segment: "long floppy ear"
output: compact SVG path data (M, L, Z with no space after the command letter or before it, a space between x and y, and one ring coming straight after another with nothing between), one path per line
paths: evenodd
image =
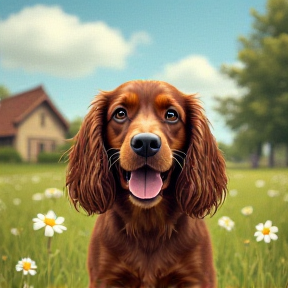
M188 148L184 166L182 171L177 181L176 188L176 198L183 212L193 217L201 218L209 214L214 214L217 210L218 206L222 203L225 198L226 194L227 179L225 171L225 162L221 152L218 149L216 141L209 128L209 123L197 98L193 95L186 95L186 106L188 134Z
M72 147L69 154L69 163L66 178L66 185L72 202L78 211L80 205L89 215L96 213L103 213L112 206L115 198L115 183L112 174L109 170L108 159L104 145L103 138L108 101L106 97L100 93L91 104L91 107L89 112L85 118L81 127L78 133L75 137L75 143Z

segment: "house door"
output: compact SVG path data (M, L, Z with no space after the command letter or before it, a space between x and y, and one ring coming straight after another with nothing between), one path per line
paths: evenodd
M47 139L29 139L28 142L28 149L29 161L33 162L37 162L38 154L42 152L52 152L54 151L56 146L55 144L55 140Z

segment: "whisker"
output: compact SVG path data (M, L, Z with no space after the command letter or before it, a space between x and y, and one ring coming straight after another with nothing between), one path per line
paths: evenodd
M113 158L117 156L119 159L120 151L118 151L114 153L108 158L108 161L111 165L111 160L113 160Z
M175 157L181 158L179 159L184 162L185 158L186 157L183 157L180 155L174 152L173 155Z
M181 169L182 171L183 167L176 157L173 156L173 159L177 162ZM183 160L184 160L184 159L183 158Z
M108 153L110 152L108 151L115 150L119 150L120 152L120 149L118 148L110 148L105 151Z
M118 157L109 167L109 171L113 165L120 160L120 157Z
M176 152L183 154L185 156L186 156L188 155L184 152L180 150L174 149L172 149L172 152ZM178 153L176 153L174 153L176 154ZM178 155L179 155L180 154L178 154Z

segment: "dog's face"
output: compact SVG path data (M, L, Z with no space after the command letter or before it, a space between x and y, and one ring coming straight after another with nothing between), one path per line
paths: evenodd
M118 196L123 194L128 195L133 204L146 209L156 206L169 193L167 200L187 214L196 217L203 217L207 214L215 212L225 197L227 181L225 170L225 162L214 138L209 128L209 123L197 98L193 95L184 94L168 83L157 81L131 81L121 85L113 91L101 92L95 98L70 151L66 186L69 188L69 195L76 208L83 207L88 214L103 213L112 208Z
M150 207L155 205L161 201L161 192L169 185L172 173L171 173L176 161L180 167L185 154L183 150L186 143L186 129L185 96L178 92L173 87L157 85L145 85L133 82L121 88L121 93L115 97L112 96L107 112L107 135L106 139L108 148L113 148L120 149L120 162L119 177L122 188L131 192L130 200L135 204L142 207Z

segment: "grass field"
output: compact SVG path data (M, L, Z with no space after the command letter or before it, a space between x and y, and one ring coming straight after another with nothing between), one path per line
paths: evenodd
M43 193L46 188L55 187L60 189L64 188L65 166L61 165L10 165L0 163L0 288L24 287L45 288L83 288L87 287L86 254L90 236L96 217L88 217L75 211L70 205L65 197L54 199L32 200L32 196L37 193ZM258 170L245 170L229 169L229 189L232 193L214 217L206 219L211 232L214 249L214 258L218 273L218 288L234 288L238 287L249 288L286 288L288 283L288 169ZM46 214L51 209L59 216L65 217L64 225L68 229L61 234L55 234L51 239L51 253L47 252L48 238L44 236L44 228L34 232L32 219L37 217L38 213ZM254 236L257 224L264 222L270 219L279 230L278 239L268 244L263 241L257 243ZM18 261L28 256L35 261L37 266L37 274L33 276L23 276L23 272L17 272L15 268ZM218 219L223 216L229 216L236 224L230 232L218 225ZM253 206L253 213L245 217L240 210L245 206Z

